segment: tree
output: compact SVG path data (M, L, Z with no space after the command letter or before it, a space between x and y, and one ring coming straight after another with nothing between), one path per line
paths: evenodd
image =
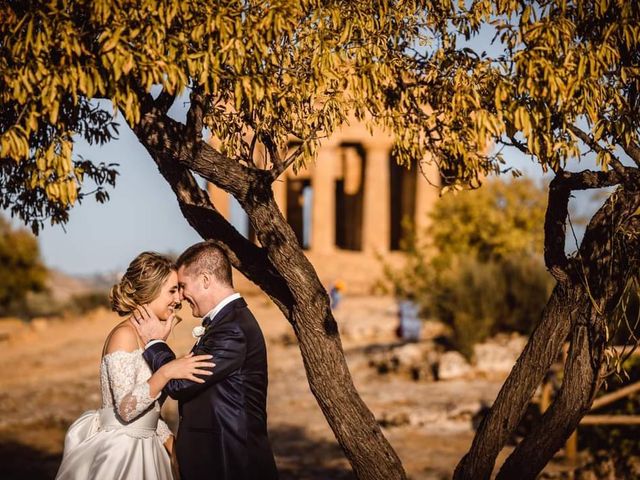
M401 79L411 80L411 58L406 48L419 42L419 28L425 17L424 6L415 1L370 1L262 0L220 2L155 0L115 2L104 0L8 0L0 10L0 203L38 231L45 219L64 224L73 205L88 195L84 180L93 180L98 201L106 200L105 187L116 182L114 165L94 165L90 160L73 158L74 134L101 145L117 135L114 116L93 100L106 99L121 113L173 189L185 219L203 238L215 240L229 255L232 265L265 291L289 320L297 337L312 391L358 478L405 478L401 463L353 386L326 292L274 201L271 185L287 168L299 168L312 159L319 143L352 114L372 125L383 112L401 113L405 107L386 105L386 91L395 88ZM260 245L247 241L223 218L193 177L196 173L234 196L248 215ZM184 91L190 98L186 124L167 116L168 109ZM203 129L207 129L220 147L203 141Z
M637 277L640 146L638 106L640 37L639 6L631 0L582 0L364 1L263 0L228 2L146 0L142 2L10 0L0 8L0 196L3 205L37 229L46 217L62 223L81 195L85 176L97 183L97 199L105 200L104 186L115 180L113 167L72 158L73 133L99 144L115 136L113 115L91 101L106 98L119 110L171 186L187 221L204 238L215 239L228 253L234 266L265 291L288 318L298 339L311 389L359 478L404 478L400 462L355 390L347 368L327 295L274 202L271 184L286 168L299 168L313 158L317 144L353 113L357 119L384 127L396 136L394 155L402 165L420 164L427 156L440 167L447 188L477 187L486 175L506 170L499 146L517 147L553 174L545 223L545 264L558 282L540 321L456 473L456 478L489 478L499 451L515 428L533 392L569 334L571 345L561 393L536 427L514 451L499 476L533 479L578 423L599 387L605 356L607 322L628 285ZM565 255L565 228L571 191L616 187L588 225L577 254ZM261 245L248 242L223 219L193 177L194 172L233 195L246 211ZM497 55L477 52L470 41L487 28L498 32ZM187 90L191 99L185 124L166 115L178 94ZM593 153L602 169L573 172L566 168L567 160ZM201 139L205 127L221 145L216 149ZM162 92L151 96L154 85Z
M566 340L571 341L561 389L551 406L509 457L496 478L534 479L579 423L588 409L611 365L606 362L614 319L624 306L624 292L630 288L637 295L640 212L640 5L630 0L577 1L565 0L478 0L457 5L444 0L431 7L440 11L434 29L439 42L426 50L416 52L416 68L424 74L395 91L395 100L409 106L403 119L386 116L386 121L398 127L401 122L423 122L425 129L407 131L405 137L413 137L399 148L407 154L427 146L440 166L450 188L478 184L484 170L503 170L503 148L518 149L555 176L550 184L544 227L544 259L557 283L540 320L474 439L472 447L456 468L455 479L487 479L491 474L498 454L524 414L528 402ZM569 200L573 191L615 188L589 222L577 252L567 256L565 246ZM567 162L591 156L600 168L571 171ZM489 53L478 49L480 35L496 34Z
M47 275L47 271L41 261L37 240L31 233L23 229L12 229L9 223L4 218L0 217L0 313L12 312L21 307L29 292L39 292L44 290Z

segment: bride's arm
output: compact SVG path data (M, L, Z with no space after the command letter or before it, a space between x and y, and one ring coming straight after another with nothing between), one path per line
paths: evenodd
M211 355L187 356L171 361L159 369L147 380L136 384L136 367L135 356L130 354L137 350L137 343L134 331L129 325L124 325L113 333L108 342L105 360L109 385L114 397L114 401L117 413L124 422L130 422L146 410L159 396L167 382L174 379L187 379L198 383L205 382L201 378L195 377L196 373L203 375L210 375L210 371L201 369L205 367L213 367L212 363L205 361L210 359Z
M207 354L194 356L191 352L185 356L171 360L155 371L148 381L149 385L150 395L155 396L159 395L168 382L179 379L186 380L190 380L196 383L204 383L205 380L195 376L195 374L204 375L211 375L212 371L203 368L212 368L216 365L209 361L213 356Z
M116 329L109 339L104 359L107 371L107 377L114 402L116 412L121 419L126 422L132 421L148 408L159 396L159 390L151 392L150 383L146 380L136 384L137 370L136 357L131 353L137 351L137 344L135 334L129 326L123 326ZM159 372L155 381L162 381L163 374Z

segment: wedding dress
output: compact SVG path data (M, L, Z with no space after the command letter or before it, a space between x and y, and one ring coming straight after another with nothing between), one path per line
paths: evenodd
M151 398L147 381L152 374L142 355L142 349L129 352L117 351L104 355L100 367L102 406L101 410L85 412L70 426L65 438L63 458L56 479L61 480L110 479L124 479L172 480L170 458L163 444L171 434L167 425L160 417L160 405L157 400L160 395Z

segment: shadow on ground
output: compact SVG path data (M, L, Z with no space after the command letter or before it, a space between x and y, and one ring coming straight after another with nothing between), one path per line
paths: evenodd
M1 439L0 442L0 477L4 480L22 480L27 479L31 480L50 479L54 478L61 460L61 455L44 452L36 449L31 446L23 444L10 440Z
M281 426L270 430L270 435L277 461L281 480L350 480L355 478L341 450L335 441L311 438L303 428L292 426ZM39 450L33 446L22 443L14 437L2 435L0 439L0 480L49 480L54 478L61 461L61 454Z
M270 429L270 437L277 463L281 480L349 480L356 479L342 451L335 440L312 438L305 429L295 426L280 426Z

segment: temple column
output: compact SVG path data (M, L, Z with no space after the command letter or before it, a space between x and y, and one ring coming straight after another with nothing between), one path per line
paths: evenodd
M372 143L365 145L366 156L364 194L363 229L363 250L370 253L375 252L389 252L390 236L390 181L389 172L390 146L386 144Z
M440 175L438 167L433 163L423 163L424 174L427 176L426 180L419 170L418 175L416 189L416 208L414 220L417 232L423 232L425 228L429 225L430 221L429 215L439 198L440 192Z
M335 146L321 146L318 153L311 180L313 196L312 200L311 251L318 253L331 253L335 248L335 164L340 150Z

